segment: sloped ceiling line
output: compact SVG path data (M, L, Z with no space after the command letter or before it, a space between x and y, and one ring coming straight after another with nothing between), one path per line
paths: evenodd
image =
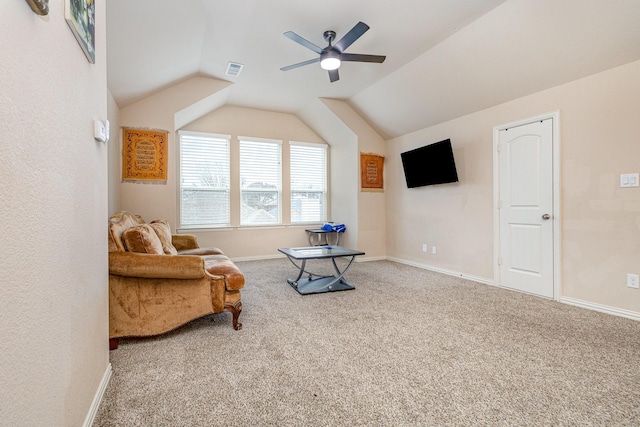
M385 0L339 0L294 4L289 0L212 2L207 0L155 0L153 9L144 1L108 0L107 12L108 88L120 107L189 76L200 74L235 83L228 91L227 102L234 105L298 114L318 98L345 99L385 140L640 59L640 1L636 0L446 0L411 0L392 3ZM289 29L321 46L323 31L331 29L341 36L360 20L372 28L349 48L352 52L387 55L384 64L348 63L340 68L340 81L330 83L325 71L313 65L286 72L279 71L281 67L307 59L304 50L282 35ZM241 76L229 78L223 74L228 60L245 64Z

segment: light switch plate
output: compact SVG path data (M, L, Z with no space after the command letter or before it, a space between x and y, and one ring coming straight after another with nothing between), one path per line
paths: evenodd
M620 177L620 187L623 188L634 187L638 187L639 185L639 174L637 173L633 173L629 174L621 174Z

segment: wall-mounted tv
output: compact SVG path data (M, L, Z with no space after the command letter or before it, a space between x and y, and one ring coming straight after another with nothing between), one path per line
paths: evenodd
M458 182L458 177L453 155L450 138L442 141L421 147L416 149L401 153L401 157L406 181L408 188L412 188L430 185L447 183Z

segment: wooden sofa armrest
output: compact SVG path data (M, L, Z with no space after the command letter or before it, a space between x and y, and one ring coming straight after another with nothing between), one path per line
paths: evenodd
M199 256L191 255L157 255L127 252L109 252L109 270L110 274L130 277L151 278L184 279L196 279L205 276L204 260Z
M189 249L194 249L199 247L196 236L192 234L172 234L172 243L175 248L179 251Z

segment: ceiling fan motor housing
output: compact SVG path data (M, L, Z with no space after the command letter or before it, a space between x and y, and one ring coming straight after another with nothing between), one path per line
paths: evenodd
M330 47L335 38L336 38L336 32L331 30L328 30L323 33L324 40L328 42Z

